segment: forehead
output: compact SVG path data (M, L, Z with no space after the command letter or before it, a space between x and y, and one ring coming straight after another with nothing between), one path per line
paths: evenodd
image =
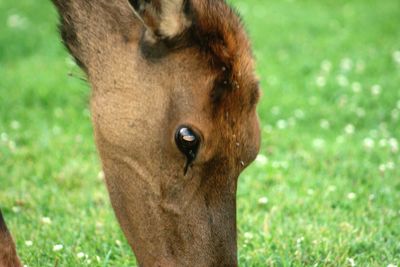
M142 49L148 57L162 57L169 54L174 51L182 51L182 48L187 47L195 48L199 58L204 66L208 66L212 74L214 80L210 94L210 100L216 112L219 110L225 110L227 103L238 102L247 109L250 110L256 105L259 95L258 82L254 74L253 57L249 40L240 18L236 11L229 6L222 0L194 0L186 2L188 6L185 10L187 16L191 18L192 23L189 29L182 35L175 38L164 40L156 44L150 44L142 43ZM189 50L191 54L194 51L190 49Z

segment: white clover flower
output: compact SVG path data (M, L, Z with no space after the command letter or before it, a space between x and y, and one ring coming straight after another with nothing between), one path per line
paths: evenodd
M26 242L25 240L25 245L29 247L31 247L33 245L33 241L29 240L27 240Z
M97 176L98 179L102 181L103 179L104 181L105 175L103 171L99 171L98 175Z
M81 252L79 252L78 254L77 252L77 257L80 258L81 258L85 257L85 253Z
M12 210L14 213L19 213L21 209L19 208L21 207L14 206L13 205Z
M117 246L121 246L122 244L120 240L115 240L115 242Z
M398 142L395 138L391 138L390 140L389 138L389 145L391 149L391 150L393 153L397 153L399 151L399 147Z
M10 125L12 129L17 130L21 127L20 122L19 122L15 120L13 120Z
M342 58L341 64L341 68L342 70L348 72L346 71L350 71L353 67L353 61L349 58L344 58L343 60Z
M322 70L327 73L331 71L332 67L332 63L328 60L323 60L321 64L321 70Z
M362 61L358 61L356 64L356 71L357 73L361 73L364 72L365 68L365 63Z
M244 235L245 239L249 239L248 240L253 238L254 237L252 233L250 232L245 232Z
M361 118L364 117L365 117L366 113L366 112L363 108L357 107L359 108L356 108L355 112L357 116Z
M399 267L397 265L393 264L388 264L387 267Z
M379 164L379 171L381 172L385 172L386 170L386 165L385 164L381 164L380 166Z
M393 161L389 161L386 165L386 168L389 170L394 170L395 168L395 163Z
M330 122L328 120L324 119L323 118L320 122L320 127L323 129L329 129L330 127Z
M355 128L354 125L350 124L346 125L344 130L346 134L350 135L354 133L355 132Z
M265 155L261 154L259 154L256 158L256 163L262 166L266 165L268 163L268 159Z
M362 90L362 85L358 82L353 82L351 86L353 92L356 93L360 93Z
M282 119L278 121L277 124L277 128L282 130L283 129L287 128L288 124L289 123L285 122L287 121Z
M45 224L51 224L52 222L52 220L48 217L42 217L41 220L42 223Z
M350 192L349 194L348 192L347 198L350 200L352 200L356 198L356 193L352 192Z
M302 119L306 116L305 115L304 111L300 109L296 109L294 113L294 116L298 119Z
M279 115L280 113L280 108L278 106L274 106L273 108L272 106L271 113L274 115Z
M363 141L363 145L365 149L369 150L373 149L375 145L375 141L371 138L365 138Z
M385 139L380 139L379 142L379 146L383 148L387 146L387 140Z
M349 84L348 78L346 76L342 75L338 75L336 78L337 80L337 84L338 82L339 86L344 87L348 86Z
M27 22L26 18L25 18L18 14L11 14L7 19L7 26L10 28L24 28L26 26L26 22Z
M372 95L377 96L381 94L382 88L381 86L376 84L377 85L374 85L371 87L371 91Z
M315 149L321 149L325 147L325 140L321 138L316 138L318 139L314 139L312 144Z
M328 192L332 192L336 191L337 188L335 188L337 187L332 185L328 187Z
M393 54L393 60L398 64L400 64L400 51L394 51Z
M55 246L54 244L53 251L56 252L61 251L63 249L63 245L61 244L56 244Z
M327 82L326 83L326 78L323 76L319 76L315 79L317 80L315 81L317 86L321 88L325 87Z
M0 134L0 137L1 141L6 142L8 141L8 137L7 133L3 132Z
M397 109L393 109L391 113L391 116L393 120L395 120L399 119L400 115L400 111Z
M354 267L356 266L355 260L352 258L348 258L347 261L348 259L349 266Z
M258 203L261 205L264 205L268 203L269 201L267 197L262 197L258 199Z
M301 237L296 240L297 245L299 245L304 241L304 237Z

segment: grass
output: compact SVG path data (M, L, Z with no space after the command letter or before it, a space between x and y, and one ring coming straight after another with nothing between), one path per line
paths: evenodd
M254 164L244 172L240 179L238 196L239 259L241 266L387 266L400 265L400 51L400 2L393 0L328 0L324 1L310 0L299 1L231 0L243 15L253 41L259 75L263 89L263 97L259 107L263 140L261 153ZM136 263L114 217L101 177L99 163L93 141L88 107L89 89L85 83L66 74L79 72L61 45L56 29L56 14L48 1L38 4L35 0L11 1L0 0L0 203L16 240L21 258L29 266L130 266ZM61 250L53 252L54 246L63 245Z

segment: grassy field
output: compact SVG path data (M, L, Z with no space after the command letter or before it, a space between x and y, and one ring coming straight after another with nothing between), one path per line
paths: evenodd
M242 13L252 38L258 63L257 68L263 88L263 95L259 110L263 131L263 143L261 153L254 164L241 176L238 195L239 259L242 266L400 266L400 2L396 0L323 0L240 0L232 2ZM89 87L78 78L81 74L60 43L56 28L57 17L49 2L29 0L17 1L0 0L0 203L16 240L20 255L27 266L133 266L135 261L114 217L103 182L93 140L88 103Z

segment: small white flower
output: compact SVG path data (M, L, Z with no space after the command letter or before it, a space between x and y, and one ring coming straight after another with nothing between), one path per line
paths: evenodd
M350 135L354 133L355 132L355 128L354 125L350 124L348 124L347 126L346 124L345 130L344 128L346 134Z
M297 239L296 242L298 246L302 244L301 243L304 241L304 237L301 237Z
M321 88L326 86L326 78L323 76L318 76L316 79L316 85Z
M394 170L395 168L395 163L393 161L389 161L386 165L386 168L389 170Z
M355 267L356 265L355 260L351 258L349 258L347 259L349 264L351 267Z
M394 51L393 54L393 60L398 64L400 64L400 51Z
M8 17L7 22L8 27L13 28L24 28L24 27L26 24L26 18L25 18L18 14L13 14Z
M350 200L352 200L356 198L356 194L354 192L350 192L349 194L348 192L347 198Z
M332 67L332 63L328 60L323 60L325 61L322 61L321 65L321 69L325 72L327 73L331 71Z
M3 132L0 134L0 137L1 141L6 142L8 141L8 137L7 133Z
M12 210L14 213L19 213L21 209L19 208L21 207L14 206L13 205Z
M58 244L53 247L53 251L56 252L61 251L63 249L63 245L59 244Z
M253 234L249 232L245 232L244 235L245 239L252 239L253 238Z
M77 252L77 257L80 258L81 258L85 257L85 253L81 252L79 252L78 254Z
M393 120L398 120L400 116L400 111L397 109L393 109L391 113L391 116Z
M302 119L306 116L305 115L304 111L300 109L296 109L294 113L294 116L298 119Z
M371 91L372 95L377 96L381 94L382 88L380 85L374 85L371 87Z
M50 218L48 217L42 217L41 220L42 223L45 224L51 224L52 222Z
M397 265L393 264L388 264L387 267L399 267Z
M357 116L361 118L365 117L366 113L366 112L363 108L357 107L359 108L356 108L355 112Z
M276 106L274 106L273 108L272 106L271 113L274 115L279 115L280 113L280 108Z
M316 138L318 139L314 139L312 144L314 145L312 146L316 149L320 149L324 148L325 144L325 140L321 138Z
M266 165L268 163L268 159L265 155L261 154L259 154L256 159L256 163L262 166Z
M358 61L356 64L356 71L357 73L361 73L364 72L365 68L365 63L362 61Z
M33 241L29 240L27 240L26 242L25 240L25 245L29 247L31 247L33 245Z
M348 78L346 76L342 75L338 75L337 78L336 78L339 85L339 86L344 87L348 86L349 84Z
M279 120L277 123L277 128L282 130L283 129L287 128L288 124L285 120L281 119L283 120Z
M346 72L351 70L353 66L353 61L349 58L344 58L343 60L342 58L341 65L341 69Z
M355 93L360 93L362 90L362 85L358 82L353 82L351 86L352 87L352 91Z
M332 185L328 187L328 192L332 192L336 191L337 187L336 189L336 186L332 186Z
M12 129L17 130L21 127L20 123L18 121L14 120L10 123L12 124L10 125Z
M397 153L399 151L399 147L398 142L395 138L391 138L390 140L389 138L389 145L391 149L391 150L393 153Z
M259 198L258 202L260 205L264 205L268 203L268 201L269 201L267 197L262 197L260 198Z
M104 172L103 171L99 171L99 172L97 176L98 179L102 181L104 180L105 176Z
M366 138L363 140L363 144L364 148L367 148L365 149L369 150L373 149L375 145L375 141L371 138Z
M115 240L115 242L117 246L121 246L122 244L120 240Z
M385 164L381 164L380 166L379 164L379 171L381 172L385 172L386 170L386 165Z
M320 121L320 127L323 129L329 129L330 127L330 122L328 120L324 119Z
M379 146L383 148L387 146L387 140L386 139L382 139L380 140L379 141Z

